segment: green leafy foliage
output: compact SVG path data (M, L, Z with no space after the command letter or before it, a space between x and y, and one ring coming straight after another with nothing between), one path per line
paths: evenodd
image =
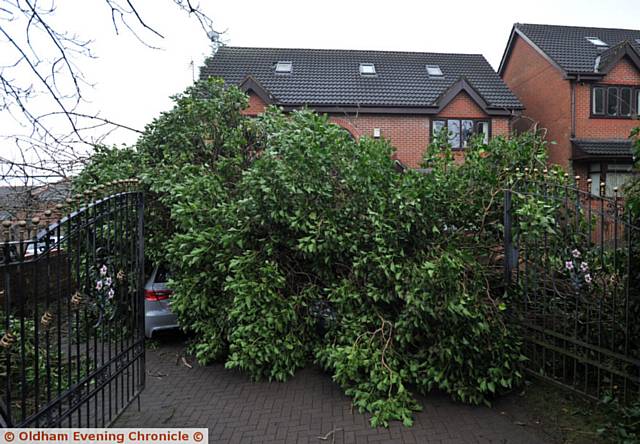
M508 322L510 304L501 291L502 190L507 168L544 168L544 146L533 134L510 139L496 138L487 145L476 139L467 150L467 162L456 165L450 148L441 139L428 149L424 164L432 173L396 172L392 159L393 148L385 141L365 138L355 141L325 117L303 110L286 115L274 108L255 120L243 117L240 112L247 104L247 97L234 87L224 88L219 81L201 83L174 98L175 107L151 123L137 145L141 176L148 191L147 236L152 258L166 260L172 268L173 308L184 328L194 333L193 350L200 361L224 360L227 367L240 369L256 379L285 380L300 368L314 361L332 374L361 411L371 412L374 427L397 419L410 426L413 412L420 408L413 394L437 388L466 403L489 403L494 396L519 384L522 379L520 341Z
M630 182L625 185L624 192L628 199L628 207L632 214L633 220L640 220L640 178L636 175ZM633 141L633 153L636 160L634 167L635 172L637 173L640 168L640 127L633 130L630 136Z
M609 439L613 442L625 444L632 444L640 442L640 401L636 401L627 405L623 405L614 397L607 395L601 401L601 405L607 410L609 421L605 422L598 430L600 435Z
M72 184L74 192L78 193L91 188L97 185L101 185L116 180L130 179L138 176L141 170L141 166L140 157L134 147L109 147L100 145L95 148L95 150L88 163L83 169L80 174L74 177Z
M35 405L42 405L47 402L47 390L36 391L36 380L42 386L46 380L52 393L65 391L72 384L71 379L79 375L84 377L92 364L85 357L80 360L59 360L57 354L52 352L46 345L44 341L35 342L36 320L26 315L22 321L18 317L8 316L8 330L13 336L13 346L5 351L5 356L11 364L9 367L3 364L0 368L0 386L7 387L7 378L11 379L11 408L20 412L24 411L26 415L35 413ZM6 319L6 313L0 309L0 318ZM44 328L40 325L40 331Z

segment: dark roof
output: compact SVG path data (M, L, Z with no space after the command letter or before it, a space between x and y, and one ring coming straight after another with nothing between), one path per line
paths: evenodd
M627 54L640 64L640 30L565 26L515 23L513 30L499 70L502 73L509 56L514 36L518 35L527 41L553 64L563 71L566 75L587 74L601 75L607 72L613 57ZM586 37L597 37L609 46L599 47L588 41Z
M0 221L9 218L13 211L29 209L33 209L39 206L51 206L60 203L64 203L65 199L71 195L71 185L69 181L64 180L55 183L33 186L13 185L15 186L6 185L0 186Z
M272 103L284 106L343 107L430 108L432 113L439 106L438 99L462 79L482 98L488 110L500 112L523 108L520 102L504 83L482 55L353 50L256 48L223 46L202 66L200 78L221 77L228 83L239 85L248 81L254 90L258 87ZM293 66L291 74L276 74L274 68L277 61L292 61ZM376 71L376 76L364 76L359 73L359 63L374 63ZM439 65L445 75L441 78L429 77L425 65Z
M574 139L572 142L574 148L573 159L601 157L605 157L632 158L632 144L631 140L620 139L606 140L594 140Z

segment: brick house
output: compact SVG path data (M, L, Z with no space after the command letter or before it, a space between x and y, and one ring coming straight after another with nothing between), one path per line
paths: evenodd
M640 30L630 30L525 24L516 23L513 28L498 71L505 82L526 107L525 115L547 131L547 139L556 143L549 146L550 162L559 164L578 175L592 178L592 192L599 195L599 183L606 182L607 194L631 177L632 157L632 144L629 138L631 130L640 124L638 113L640 109Z
M6 185L0 186L0 221L7 220L14 220L12 221L24 220L28 222L34 217L38 217L44 222L46 219L49 223L59 218L63 215L57 207L58 204L65 204L65 199L71 195L71 183L67 179L62 181L40 185L29 186L21 185ZM48 209L51 213L47 218L44 214Z
M354 136L385 137L396 149L395 158L409 167L418 167L433 132L443 127L448 129L452 146L461 157L468 139L475 134L483 134L486 139L498 135L508 135L512 118L522 109L522 105L481 55L348 50L249 48L223 46L202 66L200 78L221 77L228 84L235 84L249 94L250 104L244 113L255 116L272 104L280 106L286 111L304 107L328 114L333 122L343 127Z

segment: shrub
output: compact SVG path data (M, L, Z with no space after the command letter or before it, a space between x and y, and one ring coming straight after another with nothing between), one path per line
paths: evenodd
M141 164L140 157L134 147L111 147L98 145L88 162L80 173L74 178L72 183L74 192L78 193L95 186L104 184L116 180L128 179L138 176L141 170Z
M175 97L176 107L150 124L138 144L143 181L156 205L148 220L152 253L172 264L173 307L184 329L194 332L194 352L200 361L225 360L227 367L240 369L257 379L284 380L312 361L329 371L361 410L372 413L372 425L387 425L392 419L411 424L412 412L420 408L412 393L438 388L467 403L488 403L494 395L521 382L519 337L506 322L510 307L501 290L502 186L506 167L544 167L544 147L533 134L511 139L496 138L486 145L477 140L470 145L465 164L456 165L446 144L438 143L429 148L425 161L432 174L396 173L391 157L393 149L387 142L365 138L355 141L325 117L303 110L286 115L273 108L256 120L240 116L247 98L235 88L211 80Z

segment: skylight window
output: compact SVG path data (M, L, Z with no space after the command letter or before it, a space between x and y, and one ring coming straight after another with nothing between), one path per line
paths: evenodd
M426 69L429 76L432 77L442 77L444 76L443 72L439 66L440 65L426 65Z
M360 63L359 70L360 74L365 76L367 75L371 76L372 75L376 75L376 69L374 64L370 63Z
M593 45L601 47L606 47L609 45L608 44L604 42L604 41L597 37L585 37L588 41L592 43Z
M290 61L279 61L276 63L275 72L278 73L291 73L292 71L292 62Z

